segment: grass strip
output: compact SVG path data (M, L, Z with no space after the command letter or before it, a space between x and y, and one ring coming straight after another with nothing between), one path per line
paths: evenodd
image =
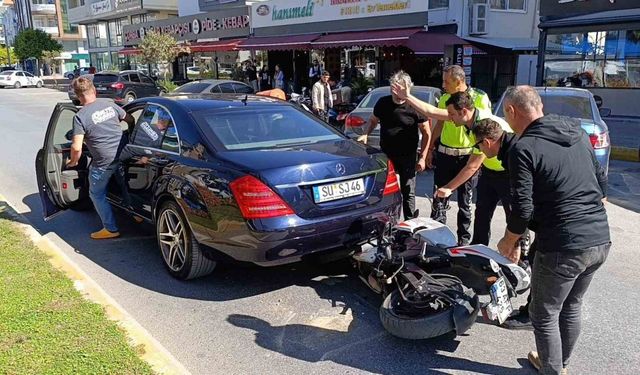
M0 374L153 374L149 366L139 358L139 352L127 342L125 334L114 321L108 320L101 306L84 299L65 275L51 266L45 254L41 253L25 236L15 224L8 220L0 218Z

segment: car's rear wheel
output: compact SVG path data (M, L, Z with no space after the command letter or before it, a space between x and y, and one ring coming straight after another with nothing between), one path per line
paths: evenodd
M136 96L132 93L130 92L125 95L125 102L128 103L129 103L135 100L136 98Z
M36 84L37 89L38 88L41 88L43 85L44 84L40 81L39 80Z
M17 80L14 84L14 88L18 89L22 87L21 83L18 81Z
M185 280L194 278L204 276L212 272L216 266L216 262L209 259L204 256L188 225L187 221L178 205L174 201L170 201L163 204L157 216L156 227L158 242L163 258L166 267L171 275L179 279Z

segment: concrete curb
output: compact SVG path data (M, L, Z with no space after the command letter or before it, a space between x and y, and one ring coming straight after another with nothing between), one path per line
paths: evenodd
M57 269L61 270L70 279L74 282L74 286L87 299L102 306L108 318L115 321L127 334L130 345L139 350L139 356L150 365L154 372L160 374L168 374L190 375L189 371L161 344L111 297L55 244L47 237L42 235L26 221L4 197L0 194L0 202L5 202L10 209L9 216L16 218L16 223L30 240L44 253L50 257L49 261Z
M615 146L611 146L611 159L616 160L627 161L640 162L640 148L634 148Z

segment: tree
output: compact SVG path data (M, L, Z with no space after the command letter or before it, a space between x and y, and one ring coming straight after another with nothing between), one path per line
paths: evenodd
M12 64L16 64L18 61L17 57L13 48L9 48L9 53L10 59L8 58L7 49L6 47L0 46L0 65L8 65L10 60Z
M43 31L38 29L25 29L18 34L15 39L14 46L15 53L19 59L24 60L31 58L41 59L44 51L55 51L59 52L62 51L63 47L60 43L52 39L50 35Z
M174 38L167 34L162 34L155 31L148 31L139 45L140 53L140 60L145 64L153 64L164 65L164 78L166 81L168 70L166 67L171 62L181 53L189 53L190 51L189 46L180 46Z

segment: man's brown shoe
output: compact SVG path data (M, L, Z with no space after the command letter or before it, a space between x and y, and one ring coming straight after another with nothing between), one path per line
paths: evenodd
M120 236L119 232L111 232L104 228L99 231L91 234L91 238L96 240L105 239L110 239L115 238Z
M536 351L532 351L528 353L528 359L531 364L535 369L539 371L540 370L542 366L541 361L537 352ZM568 375L568 371L567 368L563 368L560 374L563 375Z

